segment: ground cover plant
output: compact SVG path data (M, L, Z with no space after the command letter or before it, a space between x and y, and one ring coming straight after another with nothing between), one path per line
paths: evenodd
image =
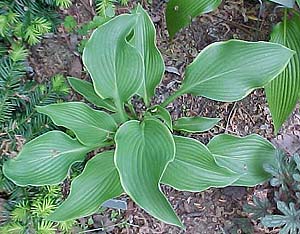
M5 205L5 211L1 211L1 217L7 219L4 225L1 225L0 230L1 233L38 233L53 234L59 231L59 233L73 233L76 222L77 221L73 220L57 223L45 219L58 205L61 201L62 196L60 186L47 186L35 188L29 186L24 188L20 187L17 188L12 185L11 189L6 187L6 191L9 190L13 194Z
M244 210L249 213L254 220L260 220L263 225L267 227L275 227L280 228L280 234L297 234L300 230L300 158L298 154L288 157L282 152L278 152L275 157L276 163L272 165L266 164L265 169L268 173L273 174L269 184L275 189L265 198L254 197L253 202L255 204L248 204L244 206Z
M279 44L268 42L247 42L239 40L232 40L214 43L205 48L187 68L181 87L160 105L151 105L151 99L157 86L161 81L165 69L162 57L155 44L155 28L147 13L139 6L133 13L120 15L96 29L86 46L83 55L83 61L92 78L93 83L74 78L69 78L70 85L95 106L106 110L98 110L79 102L68 102L36 107L38 111L49 116L55 124L68 129L68 134L63 131L51 131L42 135L27 143L17 157L5 162L3 170L4 174L18 185L22 186L31 185L38 186L59 184L67 177L70 166L75 162L85 160L87 153L105 147L106 151L98 154L88 161L82 174L73 180L70 195L63 204L48 217L49 220L58 221L73 219L91 214L97 210L101 204L107 200L126 193L141 207L153 216L167 223L184 227L160 188L160 184L167 184L179 190L190 191L202 191L211 187L225 187L230 185L243 186L253 186L266 180L270 175L263 170L263 164L272 160L277 150L272 144L258 135L251 135L243 138L226 134L219 135L212 139L207 146L193 139L176 135L175 131L200 132L206 131L215 125L220 119L200 117L183 118L173 121L165 107L179 96L187 93L225 102L241 100L253 90L264 86L274 79L285 69L295 52ZM135 94L144 101L147 110L142 113L137 113L130 101ZM186 176L187 171L191 172Z
M67 8L72 4L71 0L51 0L47 1L41 0L36 1L18 0L17 1L11 0L5 0L0 2L0 41L5 40L3 41L7 42L11 44L16 40L20 43L27 43L31 45L37 44L40 40L42 36L49 32L53 31L60 22L57 12L58 7Z
M291 0L271 0L271 1L281 5L285 8L282 23L279 23L273 30L270 41L282 44L296 51L296 56L293 57L285 71L276 79L275 79L265 87L266 94L276 133L279 131L282 125L287 119L295 108L296 104L299 99L298 95L300 86L299 68L300 58L300 43L298 39L300 35L299 13L294 8L297 2L299 8L300 4L299 1ZM167 26L170 36L174 37L176 33L182 28L190 24L193 18L199 15L210 12L216 9L222 2L221 0L207 0L200 3L196 0L183 1L179 0L172 0L168 2L166 13L166 18ZM292 19L288 19L288 12L293 12L296 16ZM263 9L263 5L261 5L261 10ZM260 4L264 4L261 0Z
M52 129L56 128L48 117L37 112L34 106L55 103L64 99L68 93L69 89L65 82L65 78L59 74L49 77L50 81L42 83L37 83L34 79L33 71L28 62L28 58L30 51L30 46L37 44L46 33L53 32L61 21L57 12L59 8L68 8L72 2L68 0L48 1L33 1L20 0L16 1L1 1L0 6L0 166L1 170L0 177L0 194L6 201L4 206L0 208L1 224L0 233L23 233L27 232L48 233L54 233L57 229L69 232L67 229L72 227L72 225L66 226L66 223L59 224L44 220L44 209L53 209L61 198L61 192L56 189L54 194L44 187L38 188L34 188L30 186L24 187L18 187L11 182L3 175L2 170L3 162L16 153L24 142L29 140Z

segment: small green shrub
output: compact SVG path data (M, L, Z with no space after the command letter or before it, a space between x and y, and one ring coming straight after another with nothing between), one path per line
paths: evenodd
M72 16L66 16L64 20L64 23L63 24L65 28L68 31L66 32L71 32L76 28L77 24L76 19Z
M241 100L256 88L263 87L284 70L295 52L279 44L267 42L248 42L237 40L214 43L205 48L187 68L180 88L160 105L151 105L151 99L155 93L155 89L162 80L165 69L163 59L155 43L155 28L147 12L139 6L132 14L124 14L116 17L95 30L85 47L83 55L83 61L92 78L93 84L76 78L69 78L70 85L97 108L105 109L105 111L94 109L82 102L69 102L37 107L38 112L48 115L55 124L71 131L70 136L63 131L51 131L36 138L25 145L17 157L4 162L3 173L19 186L33 185L38 186L60 184L68 175L70 166L77 161L84 161L87 153L109 146L108 150L98 154L88 161L82 173L72 181L70 195L63 204L47 218L53 221L62 221L92 214L107 200L126 193L140 206L151 215L165 222L182 227L183 225L175 213L172 207L160 189L160 184L166 184L183 191L202 191L211 187L224 187L229 185L244 186L253 186L266 180L271 176L263 170L262 165L273 160L276 149L271 143L256 134L241 138L223 133L213 138L207 146L193 139L176 135L173 129L180 131L197 132L207 131L218 122L218 118L195 117L183 118L173 121L166 107L175 99L184 94L191 94L225 102L231 102ZM135 94L145 102L145 111L138 115L130 100Z
M20 188L15 191L11 191L14 193L15 197L9 199L6 205L6 209L9 213L5 224L0 227L0 233L37 233L54 234L58 231L61 233L70 233L76 224L74 220L63 222L58 223L45 220L48 215L56 209L61 200L62 195L59 186L44 186L46 187L34 188L32 187ZM4 217L5 217L5 214L0 214Z
M99 16L102 16L106 18L106 17L111 18L115 16L115 3L117 3L123 5L127 5L127 4L129 0L95 0L96 7L96 11Z
M12 44L16 40L24 42L30 44L28 45L33 45L38 43L43 35L53 30L60 22L58 15L55 11L58 7L63 7L65 8L71 6L71 0L39 0L35 1L27 0L4 0L0 2L0 41L3 40Z
M269 198L261 199L254 197L254 205L247 204L244 208L245 211L252 214L253 219L261 220L262 224L267 227L275 227L280 228L280 234L298 234L300 231L300 158L298 154L296 154L289 158L282 152L277 154L276 163L272 165L266 165L265 170L272 175L272 179L270 180L270 184L274 189L270 195L269 193Z

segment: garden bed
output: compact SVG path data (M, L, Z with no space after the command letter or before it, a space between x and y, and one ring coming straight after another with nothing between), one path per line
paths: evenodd
M254 193L266 193L270 188L266 185L262 185L255 188L231 187L220 189L210 189L201 193L193 193L177 191L167 186L162 186L164 191L179 217L183 220L186 230L162 223L149 215L131 201L127 196L120 198L128 203L128 210L117 212L111 209L88 218L81 218L80 222L89 224L91 230L96 229L98 233L186 233L190 234L199 233L203 234L226 233L278 233L278 231L269 231L250 222L247 215L243 212L242 206L251 200ZM173 93L181 82L185 67L190 64L202 49L213 42L227 40L232 38L251 41L268 40L272 28L280 19L272 4L267 4L259 19L259 4L255 1L224 1L218 10L195 19L190 26L182 30L171 41L167 33L164 14L166 5L165 1L154 0L151 6L145 3L145 7L149 12L157 30L157 44L163 56L167 70L162 84L156 91L155 103L159 103ZM256 133L290 150L297 152L298 148L294 146L299 142L299 107L295 110L293 116L289 119L276 138L275 137L270 114L266 102L263 90L257 90L242 101L231 103L224 103L212 101L205 98L186 95L180 97L167 107L174 119L191 116L218 117L222 119L218 125L204 134L186 134L191 137L206 143L214 136L220 133L230 133L240 136ZM40 44L32 48L29 62L34 72L34 78L39 82L43 82L53 75L61 73L67 76L73 76L88 79L82 65L80 56L76 49L81 37L74 33L67 33L62 26L57 33L48 35ZM73 15L80 25L93 17L93 10L89 6L88 0L76 1L70 9L61 12L62 15ZM120 13L127 12L133 7L134 3L127 7L116 10ZM81 100L79 95L70 94L68 100ZM135 101L136 108L141 111L144 107L140 102Z

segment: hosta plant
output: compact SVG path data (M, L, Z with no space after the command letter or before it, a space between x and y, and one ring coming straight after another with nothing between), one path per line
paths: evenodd
M67 220L91 214L107 200L126 193L142 208L153 216L167 223L179 226L183 226L166 197L160 189L162 183L183 191L202 191L211 187L224 187L229 185L242 186L253 186L269 178L269 174L264 171L262 165L267 162L272 162L276 150L272 144L258 135L239 137L225 134L214 137L207 146L194 139L180 136L173 129L180 131L197 132L207 131L217 123L220 119L202 117L180 118L173 122L166 108L175 98L187 93L220 101L229 102L240 100L256 88L264 86L285 69L294 52L282 45L268 42L248 42L237 40L215 43L204 49L186 70L184 79L180 88L160 105L151 105L151 99L164 74L164 63L161 55L155 44L155 29L147 13L140 6L131 14L124 14L116 17L95 30L85 48L83 55L83 62L91 77L92 83L74 78L69 79L71 86L93 104L94 109L89 105L78 102L61 103L38 107L38 111L49 116L55 124L69 130L70 136L62 131L51 131L27 143L17 157L6 162L3 169L5 175L20 186L32 185L37 186L59 184L68 176L70 166L76 162L85 160L87 153L103 148L108 150L98 154L88 160L82 174L73 180L70 194L61 206L47 218L54 221ZM135 94L145 102L146 111L138 115L130 100Z
M284 71L275 79L266 86L265 90L276 133L277 133L282 125L293 111L299 98L300 80L300 39L299 41L300 33L300 19L299 14L293 8L295 5L295 1L300 7L300 0L270 0L285 7L283 20L274 27L271 36L271 42L279 43L295 51L296 55L292 59ZM170 0L167 5L166 14L166 20L169 33L173 38L177 31L191 23L192 18L202 14L210 12L217 8L221 4L222 0L206 0L202 1L194 0ZM294 12L295 16L291 19L287 18L290 12Z
M271 41L273 42L282 44L295 51L297 53L293 57L284 71L276 78L268 84L265 88L267 99L274 124L276 132L278 132L282 124L283 124L293 111L299 99L300 79L300 17L295 15L293 18L289 19L287 10L286 9L284 16L283 22L278 23L274 28L271 35Z

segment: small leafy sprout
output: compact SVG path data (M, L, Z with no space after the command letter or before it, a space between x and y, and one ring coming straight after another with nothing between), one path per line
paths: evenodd
M46 198L42 199L38 199L32 203L31 210L32 214L37 216L38 217L46 217L56 209L57 207L55 204L55 200L54 200L51 198Z
M276 150L272 144L258 135L240 137L224 134L216 136L206 145L194 139L175 135L173 130L196 132L206 131L215 125L219 120L200 117L182 118L172 121L171 116L166 109L171 102L181 95L190 94L225 102L240 101L256 88L265 86L283 71L294 54L292 50L278 44L265 42L248 42L237 40L214 43L205 48L187 68L181 87L161 104L153 107L151 103L156 88L162 80L165 70L164 61L155 43L156 31L150 17L142 7L138 6L132 14L123 14L103 24L94 31L83 52L83 62L92 79L92 83L69 77L69 84L92 104L73 102L60 103L37 107L38 112L48 115L56 125L64 127L73 133L72 137L63 131L50 131L27 143L17 157L6 162L3 168L4 174L20 186L33 185L40 186L61 183L68 176L70 167L76 162L85 161L87 153L103 148L101 152L88 160L81 174L73 180L69 197L47 219L54 221L65 221L93 214L103 203L124 193L130 196L138 205L155 218L176 226L183 227L182 223L160 188L161 183L179 190L198 192L213 187L222 188L230 185L241 186L254 186L270 178L270 174L265 172L262 165L273 160ZM137 95L145 104L145 112L138 116L135 108L131 104L132 97ZM52 157L54 151L60 154Z
M255 220L260 219L260 218L270 214L270 211L272 207L271 204L267 198L263 199L257 198L259 197L254 196L253 199L253 203L255 204L247 204L243 206L243 210L248 213L251 214L251 218Z
M15 209L11 212L11 216L13 221L27 222L26 221L26 220L28 216L28 212L30 211L30 208L27 202L24 201L16 205Z
M267 227L281 227L280 234L296 234L300 232L300 209L296 210L295 204L290 202L288 207L284 202L277 201L277 207L280 212L284 215L266 215L266 216L262 218L262 224Z
M67 32L71 32L76 28L77 24L76 19L72 16L66 16L64 20L63 26L64 26Z
M65 8L69 8L72 4L72 0L55 0L55 4L59 7Z

